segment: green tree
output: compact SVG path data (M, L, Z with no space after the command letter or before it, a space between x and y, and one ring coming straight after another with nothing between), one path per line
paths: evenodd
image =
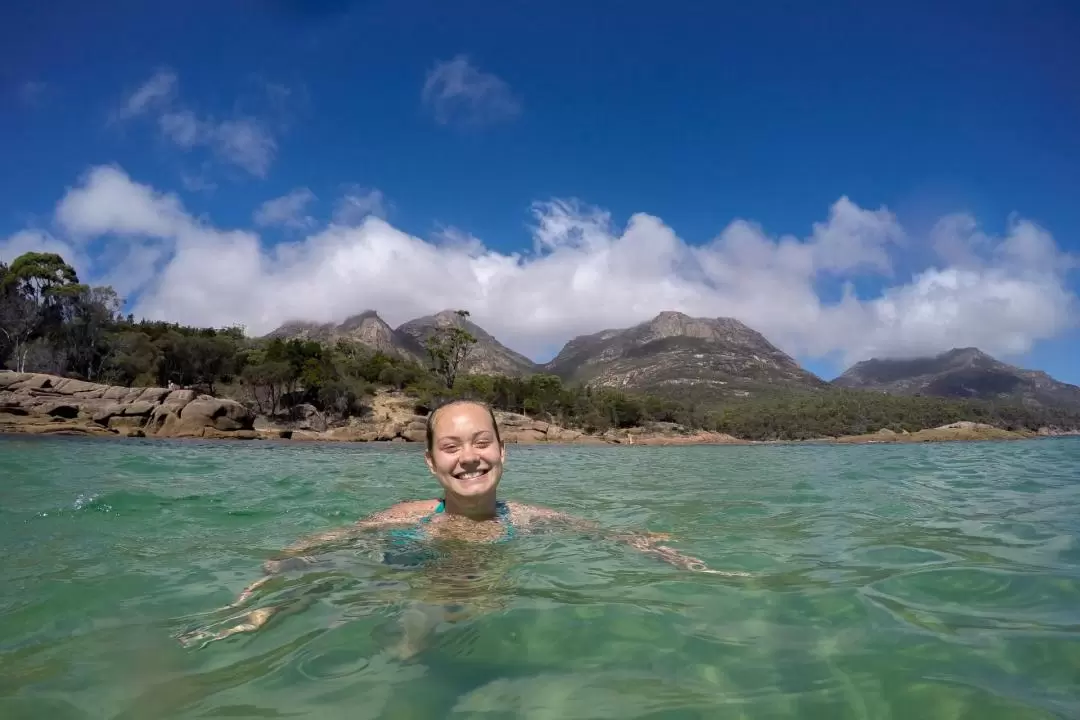
M162 352L147 333L141 331L123 330L113 333L109 338L109 354L105 361L104 374L108 382L125 386L142 385L159 385L159 365L162 360Z
M4 274L0 291L0 329L15 356L16 371L24 372L30 342L47 334L63 325L65 310L85 287L80 284L75 270L57 254L29 252L17 257Z
M9 266L0 261L0 368L3 368L14 350L16 337L19 333L16 329L16 318L22 315L18 307L21 300L15 291L14 285L7 282Z
M529 377L524 384L524 389L529 401L524 409L529 412L550 417L557 413L561 404L563 393L562 381L556 376L549 374L539 373Z
M253 398L261 413L272 416L278 413L282 399L293 381L293 370L287 362L279 360L266 360L266 361L246 366L240 375L243 382L251 388Z
M52 330L53 345L62 359L61 364L67 373L72 373L87 380L95 380L102 374L111 351L109 339L110 330L119 317L121 301L112 287L88 287L84 285L71 286L70 296L65 304L63 322Z
M429 358L431 372L440 379L447 389L452 389L460 369L478 339L463 326L470 313L464 309L455 311L460 323L437 328L425 341L425 348Z

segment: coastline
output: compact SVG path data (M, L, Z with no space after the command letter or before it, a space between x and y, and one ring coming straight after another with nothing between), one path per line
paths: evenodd
M852 445L937 444L963 442L1010 442L1080 436L1077 432L1044 434L1028 432L1022 433L1003 431L992 433L951 433L934 429L913 433L911 439L881 440L875 434L801 439L765 440L732 439L720 441L708 440L685 436L648 436L630 443L593 435L574 440L520 440L512 437L503 439L507 445L566 447L584 446L607 447L666 447ZM321 433L307 433L300 437L285 437L275 432L259 432L254 436L238 436L227 434L196 436L164 436L94 430L82 424L70 423L58 423L39 429L6 421L0 412L0 436L13 437L75 437L108 440L142 439L171 441L198 440L223 441L234 442L238 440L262 443L305 444L355 444L378 447L420 445L415 442L400 439L346 440Z
M292 442L424 443L426 417L414 414L415 400L395 391L376 394L369 417L329 428L317 412L287 425L273 424L236 401L174 388L130 388L104 385L43 374L0 372L0 434L65 435L106 438L130 438L264 440ZM1038 431L1012 431L971 422L960 422L910 433L884 429L868 434L791 440L748 440L721 433L689 430L672 423L653 423L648 426L589 433L516 414L496 411L496 418L503 440L508 444L545 445L647 446L858 444L881 444L974 441L1007 441L1080 434L1043 428Z

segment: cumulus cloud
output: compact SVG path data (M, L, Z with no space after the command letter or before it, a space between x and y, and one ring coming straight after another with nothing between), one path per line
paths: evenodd
M285 195L265 202L253 213L253 220L256 225L262 227L278 225L290 228L301 229L313 227L316 223L316 219L306 213L306 208L315 198L314 192L307 188L298 188Z
M252 334L262 334L291 319L334 321L366 309L376 309L391 324L447 308L467 308L477 322L512 347L533 358L579 334L636 324L666 309L698 316L732 316L754 327L787 352L802 358L840 355L847 363L874 356L915 356L971 344L1001 356L1027 351L1036 340L1052 337L1075 325L1077 299L1067 283L1067 271L1077 265L1046 230L1023 218L1012 218L1001 238L981 232L972 217L944 217L930 237L943 261L909 278L896 278L890 256L910 240L888 209L867 209L840 197L805 237L771 236L758 223L736 218L706 245L689 245L658 217L638 212L619 227L608 212L574 201L553 200L532 206L533 251L505 254L454 228L430 240L411 236L371 213L351 224L332 223L292 242L269 246L254 232L219 228L186 212L178 198L134 181L116 167L102 167L89 172L56 206L57 237L30 233L0 244L0 259L16 244L65 243L78 252L95 242L93 277L116 277L138 286L132 308L136 315L202 325L244 324ZM840 300L826 303L815 289L822 276L879 279L880 291L860 298L849 284Z
M369 216L373 216L385 219L387 214L387 207L384 195L379 189L373 189L369 190L357 187L352 187L336 202L333 218L335 223L343 225L357 225Z
M73 261L68 253L60 253L75 266L81 277L110 285L123 296L139 293L153 280L174 249L174 239L194 225L176 194L158 192L146 185L133 182L126 173L116 166L98 166L87 173L58 203L54 214L56 226L68 239L77 257Z
M475 67L465 55L459 55L450 60L438 62L427 74L421 95L423 103L432 111L436 121L441 124L485 125L511 119L521 112L521 103L505 81L493 74L484 72Z
M156 192L151 187L133 182L126 173L116 166L98 166L87 173L78 186L70 190L57 205L55 216L60 227L73 237L85 239L110 234L165 238L173 236L179 226L190 222L177 195Z
M27 229L14 234L0 242L0 261L9 264L20 255L30 252L55 253L61 255L81 275L86 272L89 267L89 262L84 253L74 244L56 238L49 233L38 229Z
M178 81L175 73L170 70L159 70L155 75L129 96L123 105L113 115L113 120L125 120L152 113L156 114L158 129L161 135L186 152L199 147L208 148L218 160L240 168L254 176L262 178L266 176L277 152L277 143L269 124L254 117L241 115L221 120L208 116L200 116L194 111L179 104L176 89ZM284 86L275 86L275 99Z

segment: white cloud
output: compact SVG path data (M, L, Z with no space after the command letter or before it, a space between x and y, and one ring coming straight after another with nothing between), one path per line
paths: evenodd
M263 227L277 225L291 228L304 229L313 227L316 223L315 217L305 214L307 206L316 199L314 194L309 188L298 188L285 195L265 202L253 213L253 220L256 225Z
M216 152L224 159L246 170L257 177L265 177L276 153L277 145L269 130L253 118L241 118L222 122L215 127L211 136L211 142Z
M959 261L928 268L911 278L894 278L889 254L905 236L895 217L885 209L867 210L842 197L806 237L771 237L756 223L735 219L707 245L689 246L658 217L638 212L619 228L608 213L569 200L534 205L534 253L502 254L457 229L444 230L434 242L411 236L372 214L351 225L334 224L295 241L267 248L252 231L218 229L187 214L176 197L134 182L117 168L95 168L57 205L57 226L71 238L67 245L80 252L90 236L101 236L112 263L107 272L96 262L97 277L127 278L142 291L133 307L136 315L202 325L244 324L252 334L263 334L288 319L337 320L364 309L375 308L391 324L447 308L468 308L477 322L508 345L532 357L579 334L638 323L665 309L701 316L733 316L759 330L786 351L804 358L839 354L848 362L875 356L907 356L972 345L1001 356L1018 353L1075 325L1078 301L1066 282L1065 269L1076 265L1045 230L1024 219L1012 218L1002 238L981 234L971 218L946 217L931 238L949 254L966 247ZM886 284L876 296L859 298L849 288L840 302L824 303L814 286L826 274L848 280L871 274ZM20 244L68 242L31 234L0 246Z
M193 232L197 225L175 194L158 192L149 186L134 182L120 169L114 166L97 166L86 174L78 186L69 190L56 207L55 218L58 229L64 232L83 258L76 267L82 278L93 277L98 282L111 285L122 296L140 292L155 276L174 250L176 238ZM104 235L105 241L95 245L91 263L88 245Z
M460 123L466 125L483 125L511 119L521 112L521 103L504 81L495 75L481 71L472 64L466 56L460 55L451 60L438 62L427 74L421 95L423 103L431 109L437 122L441 124Z
M455 227L443 227L433 235L432 240L438 247L447 250L452 250L468 256L476 256L485 253L485 246L480 239L467 232Z
M358 225L369 216L373 216L385 219L387 214L387 205L382 191L375 189L366 190L362 188L354 187L339 199L335 206L333 220L336 224L345 225Z
M1035 223L1015 216L1010 217L1006 236L1000 240L990 237L980 230L975 219L968 214L954 214L943 218L936 223L930 233L931 242L939 257L951 266L977 270L998 266L1006 266L1038 273L1049 273L1069 270L1080 266L1080 259L1075 255L1061 252L1051 234Z
M207 146L222 160L237 166L258 177L265 177L276 153L277 145L270 131L255 119L246 118L217 122L211 119L201 119L189 110L163 113L159 118L159 127L163 135L182 149L189 150L199 146Z
M148 186L132 182L122 170L114 166L99 166L92 169L77 187L69 191L56 207L56 219L61 228L78 240L108 234L143 236L165 238L174 236L181 225L190 222L177 195L158 193Z
M212 126L199 120L193 112L188 110L163 113L159 118L159 127L162 134L183 149L190 149L204 142L206 138L212 135Z
M158 129L161 135L186 152L199 147L207 147L219 160L238 167L259 178L266 176L277 152L277 143L267 123L251 116L238 116L220 121L210 116L202 117L189 108L179 105L176 99L177 76L171 70L161 70L130 96L122 107L113 114L113 120L124 120L156 112ZM275 86L280 94L284 86ZM284 102L284 97L278 97L278 102Z
M879 270L884 273L891 273L891 263L888 253L888 245L903 243L904 234L892 215L884 209L873 212L862 210L845 196L831 206L827 223L815 223L813 228L812 243L815 252L814 265L822 270L841 273L862 268Z
M174 93L177 82L177 75L169 69L159 69L154 75L128 96L124 103L113 114L113 120L124 120L142 115L157 107L167 105Z
M184 188L191 192L201 192L210 193L217 189L217 184L207 180L204 176L197 174L193 175L184 173L181 177L181 182Z
M863 336L850 338L843 349L849 358L860 359L870 356L917 357L956 347L978 347L993 354L1008 355L1027 352L1035 340L1053 337L1076 321L1077 299L1053 272L1044 273L1033 266L1005 265L974 270L957 268L929 269L918 275L910 284L887 289L882 296L860 306L853 306L843 317L864 330ZM1011 236L1003 240L1003 244L1014 242Z
M46 232L34 229L20 231L0 242L0 262L10 265L13 260L24 253L31 252L54 253L61 255L81 276L88 268L89 262L84 253L73 244L58 239Z

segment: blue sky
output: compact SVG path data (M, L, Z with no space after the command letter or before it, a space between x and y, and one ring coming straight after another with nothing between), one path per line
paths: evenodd
M689 3L365 2L109 3L105 11L66 1L6 5L0 24L0 147L7 171L0 175L0 236L69 246L91 279L141 276L125 293L136 310L193 322L238 321L262 331L293 311L326 319L370 305L397 322L414 312L467 303L484 326L536 358L545 359L570 335L643 319L665 302L694 313L735 314L827 378L863 355L931 352L968 341L1007 359L1080 383L1075 323L1077 274L1059 270L1080 247L1080 7L1066 2L906 3L888 8L852 3ZM265 275L244 274L252 284L274 277L300 299L291 305L207 301L227 291L190 280L230 230L252 234L259 247L234 256L260 266ZM964 297L922 292L923 324L901 327L876 299L910 288L892 307L913 314L918 274L932 268L970 270ZM682 262L688 252L714 242L728 229L721 260L764 288L806 284L813 296L756 294L719 269L694 286ZM943 216L970 215L980 230L949 241L983 253L981 264L944 257L932 238ZM586 288L585 265L599 284L619 252L663 266L673 279L619 262L618 283L637 282L636 292ZM777 250L788 233L810 247L815 223L828 225L812 270L795 271ZM432 270L400 271L393 288L374 278L372 264L416 250L417 238ZM753 259L736 251L739 219L754 223L774 255ZM509 268L510 252L535 253L540 238L558 237L545 246L565 264ZM168 197L182 205L182 221L139 224ZM989 252L1011 238L1044 253L1026 265L1014 259L1031 253ZM448 247L466 235L479 240L495 260ZM59 214L57 205L79 188L87 193L78 213ZM829 253L849 253L857 242L868 262L842 266ZM100 167L119 169L116 185L92 183L88 174ZM305 291L289 270L320 276L320 291ZM301 249L293 267L272 252L282 242ZM837 310L847 282L865 307ZM667 228L679 237L668 256L641 249L664 245ZM830 209L843 197L856 207L830 224ZM139 211L136 189L145 188L159 204ZM108 200L118 205L106 218L86 216ZM638 213L649 219L629 241L626 231ZM563 302L546 307L541 278ZM586 248L568 238L608 233ZM347 270L314 253L331 247ZM159 91L132 102L156 77ZM298 202L259 207L289 193ZM866 223L884 208L890 225ZM892 242L892 226L903 228L903 243ZM983 292L980 278L1003 289ZM438 267L461 269L440 279ZM885 248L887 269L873 250Z

